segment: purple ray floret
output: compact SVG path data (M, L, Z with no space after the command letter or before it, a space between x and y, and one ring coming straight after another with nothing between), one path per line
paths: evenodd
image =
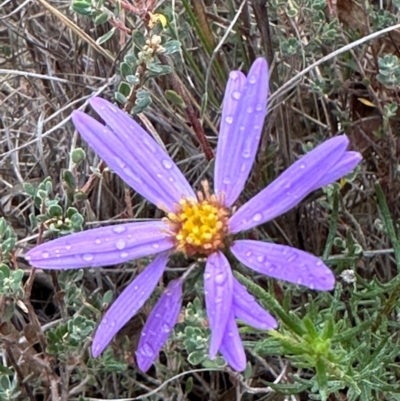
M139 368L144 371L148 370L154 361L170 334L177 321L181 307L182 301L182 281L178 279L171 282L151 312L142 331L136 355Z
M95 334L92 347L93 356L98 356L130 318L139 311L161 279L171 252L182 250L189 256L198 254L189 252L198 238L202 238L203 253L198 253L207 259L204 274L204 289L207 314L211 331L209 355L213 359L219 351L234 370L243 371L246 366L246 356L235 319L261 330L277 328L277 322L233 276L229 262L224 253L229 244L230 250L239 262L258 273L318 290L333 290L335 282L334 275L320 259L303 251L288 246L258 241L233 238L236 233L256 227L288 211L304 199L310 192L336 181L353 170L361 160L359 152L347 151L349 140L343 135L329 139L299 159L264 189L237 210L232 207L238 198L250 174L260 140L267 106L268 82L268 67L264 58L258 58L253 64L247 77L241 71L231 71L225 92L214 172L214 198L206 192L199 206L195 193L179 169L162 147L127 114L106 100L95 97L89 102L104 123L99 122L82 111L74 111L72 117L73 123L84 139L125 182L151 202L169 212L166 220L122 224L88 230L42 244L27 252L26 257L33 266L48 269L61 269L108 266L151 255L158 256L127 286L105 314ZM182 285L190 270L180 278L171 282L153 309L142 331L136 355L139 368L146 372L153 363L177 321L182 302ZM193 231L189 234L178 224L191 213L195 218L187 225ZM208 209L199 207L206 202ZM188 208L188 215L182 205ZM209 231L203 232L205 226Z

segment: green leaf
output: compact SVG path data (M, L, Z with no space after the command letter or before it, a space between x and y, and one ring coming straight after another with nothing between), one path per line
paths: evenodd
M120 65L120 71L121 75L125 78L130 75L133 75L133 71L130 65L126 62L122 62Z
M73 162L73 163L78 164L83 160L86 158L86 154L84 150L83 149L79 147L80 148L76 148L72 151L71 158Z
M138 77L134 75L127 75L125 78L128 83L134 85L135 85L139 84L140 80L139 77Z
M168 54L172 54L181 50L181 44L179 41L175 40L171 40L162 45L165 50L165 53Z
M121 82L119 86L118 91L120 93L124 96L126 97L129 96L131 89L129 85L125 82Z
M182 97L176 92L172 90L166 90L165 93L165 95L167 99L168 100L176 106L180 107L181 108L185 108L186 106L184 102Z
M97 16L94 20L95 25L99 25L104 23L107 22L110 16L109 15L107 12L105 12Z
M110 31L105 34L97 39L96 42L99 46L100 45L108 41L114 34L116 30L116 29L114 26Z

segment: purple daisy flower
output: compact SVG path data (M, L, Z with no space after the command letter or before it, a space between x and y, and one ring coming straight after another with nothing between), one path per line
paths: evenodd
M143 305L157 285L166 266L169 253L179 251L190 257L207 257L204 280L206 306L211 332L209 355L212 360L219 350L232 368L241 371L245 369L246 357L235 320L237 318L258 329L271 329L277 326L275 319L259 305L243 286L234 278L228 260L223 252L229 249L238 260L246 266L260 273L318 290L332 290L335 282L333 274L321 260L300 250L287 246L252 240L234 240L233 235L260 225L284 213L296 205L312 191L335 181L352 170L361 160L361 154L346 150L349 143L347 136L338 136L323 143L296 162L268 186L236 211L232 207L241 192L250 173L259 143L266 111L268 90L268 67L264 58L257 58L247 77L239 71L231 71L225 94L215 164L214 194L211 194L207 183L203 182L203 191L196 194L167 153L128 115L106 100L94 97L89 103L106 123L105 126L81 111L74 111L72 117L75 126L82 136L116 173L136 191L166 212L166 218L156 221L123 224L94 229L60 238L38 246L27 253L26 257L33 266L48 269L67 269L102 266L123 263L136 258L157 254L153 262L128 285L106 313L94 336L92 351L95 358L102 352L114 336ZM137 353L138 366L145 372L156 358L177 320L181 305L183 277L170 283L151 313L142 331Z

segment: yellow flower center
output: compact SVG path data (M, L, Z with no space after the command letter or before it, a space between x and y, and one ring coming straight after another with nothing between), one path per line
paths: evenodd
M203 192L198 192L198 199L189 199L183 198L176 207L175 213L169 212L166 220L171 229L171 233L175 241L176 249L183 252L189 256L207 256L216 251L225 247L225 240L228 233L228 223L229 214L227 209L223 205L222 199L218 199L215 195L211 195L209 192L208 182L202 182Z

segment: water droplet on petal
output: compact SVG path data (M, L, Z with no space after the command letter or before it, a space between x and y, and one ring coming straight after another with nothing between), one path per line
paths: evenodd
M95 242L95 243L99 245L99 243L100 245L102 241L100 239L96 239Z
M265 258L263 255L261 255L257 257L257 261L260 263L264 262Z
M171 161L167 159L163 159L162 162L163 166L167 169L171 169L173 165Z
M225 118L225 122L228 124L232 124L233 122L233 118L232 116L228 116Z
M42 251L42 256L45 260L46 259L49 257L49 252L45 251L43 253Z
M262 219L262 215L259 213L255 214L253 217L253 221L257 222L261 220Z
M82 255L82 259L87 262L89 262L93 260L94 258L95 257L91 254L87 253Z
M121 250L125 248L126 244L126 241L122 239L121 239L117 241L115 245L116 245L117 249Z
M297 284L302 284L302 279L300 278L297 280Z
M229 332L228 335L229 337L233 337L233 332Z
M121 258L125 258L129 256L129 253L127 252L121 252L120 255Z
M248 114L253 113L253 107L247 107L246 111L248 112L246 113L250 113Z
M226 281L227 277L228 276L224 273L220 273L215 276L215 283L221 285L219 284L223 284Z
M243 125L241 126L240 126L239 130L243 132L245 130L245 126Z
M205 272L204 277L206 280L209 279L210 279L211 275L210 273L206 273Z
M250 251L249 250L246 254L246 257L248 257L252 256L252 252Z
M231 183L230 177L226 176L225 178L224 176L223 183L226 184L230 184L230 181Z
M242 156L245 158L249 158L251 154L250 149L246 149L242 152Z
M126 163L121 159L117 157L115 157L115 161L120 168L124 168L126 167Z
M260 102L259 104L257 104L255 109L257 110L255 111L262 111L263 107L263 106Z
M247 168L247 163L243 163L240 170L241 172L245 172Z
M138 285L134 286L134 291L137 291L138 290L138 286L136 286Z
M150 344L146 343L145 343L142 348L141 351L142 354L147 357L152 357L154 355L154 351Z
M303 163L301 165L300 163L300 168L303 169L307 166Z
M255 84L257 82L257 78L256 75L252 75L248 78L248 82L251 84Z
M66 245L65 248L66 250L70 250L71 249L71 245Z
M287 259L288 262L290 263L297 259L298 258L298 254L294 252L292 254L291 253Z
M169 333L171 331L171 327L166 323L164 323L161 328L161 330L165 333Z
M152 245L154 249L158 249L159 248L159 244L156 243Z
M118 225L120 226L116 226L113 228L113 232L119 234L124 233L126 231L126 227L122 226L124 225Z
M235 80L237 80L239 75L238 72L234 71L231 71L229 75L230 79Z
M232 98L236 100L239 100L241 96L241 93L238 91L234 91L232 94Z

